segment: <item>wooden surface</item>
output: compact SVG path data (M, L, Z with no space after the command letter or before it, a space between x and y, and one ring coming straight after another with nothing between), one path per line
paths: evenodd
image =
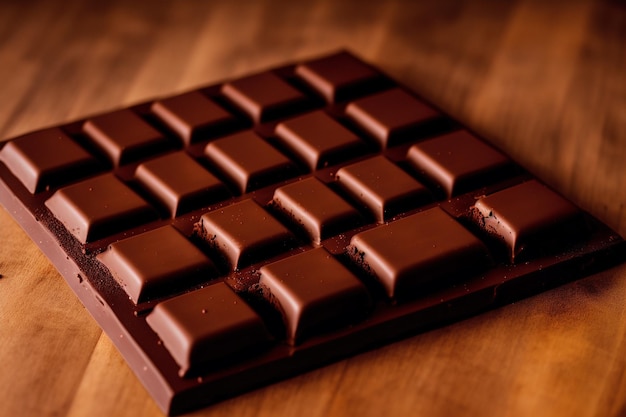
M621 1L399 2L326 1L314 2L186 2L144 1L140 2L0 1L0 137L4 138L153 97L167 95L296 59L311 57L340 48L348 48L387 71L492 140L531 171L626 236L626 12ZM221 403L194 414L198 416L343 416L413 415L430 416L626 416L626 266L622 266L504 308L364 354ZM0 214L0 416L157 416L161 414L116 351L55 270L4 210Z

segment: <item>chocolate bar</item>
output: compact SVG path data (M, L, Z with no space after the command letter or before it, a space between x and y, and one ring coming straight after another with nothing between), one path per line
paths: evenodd
M101 114L30 133L0 144L0 202L48 256L166 414L180 414L412 334L473 315L624 262L626 246L619 235L548 187L482 138L376 68L345 52L339 52Z

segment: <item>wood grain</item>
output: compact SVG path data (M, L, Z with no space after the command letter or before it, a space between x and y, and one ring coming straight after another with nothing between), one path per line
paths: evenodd
M381 67L475 129L550 184L626 236L626 76L626 11L621 1L511 1L377 2L337 1L298 2L276 1L152 2L10 1L0 1L0 137L4 138L151 98L170 94L283 63L346 48ZM626 267L622 266L498 310L381 348L218 404L191 415L198 416L303 416L384 415L626 416ZM157 416L161 414L113 346L77 300L56 271L4 210L0 214L0 416Z

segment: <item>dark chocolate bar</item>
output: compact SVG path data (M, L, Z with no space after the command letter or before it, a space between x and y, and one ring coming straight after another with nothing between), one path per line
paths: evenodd
M164 413L179 414L411 334L449 323L615 265L625 259L626 245L619 235L545 185L487 142L375 68L343 51L332 55L293 64L23 135L0 144L0 201L43 250L112 340Z

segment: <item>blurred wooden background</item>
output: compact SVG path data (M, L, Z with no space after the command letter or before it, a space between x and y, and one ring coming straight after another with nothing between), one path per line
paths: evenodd
M305 2L277 1L0 1L0 138L7 138L36 129L155 97L166 95L345 47L388 72L479 132L548 183L626 236L626 5L621 1L332 1ZM621 267L442 329L423 334L212 406L192 415L283 416L401 415L458 416L626 416L626 267ZM4 210L0 210L0 416L110 416L161 415L145 391L55 270Z

